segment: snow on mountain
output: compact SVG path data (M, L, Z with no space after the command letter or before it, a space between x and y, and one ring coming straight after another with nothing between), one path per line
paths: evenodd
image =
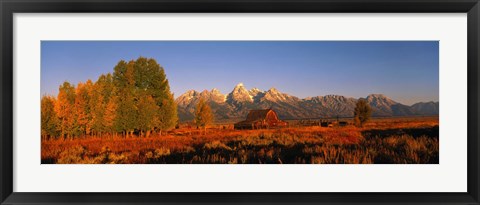
M232 92L228 94L226 99L227 103L234 104L240 104L246 102L253 102L253 98L248 91L244 86L243 83L238 83L234 88Z
M264 109L271 108L275 110L280 118L287 119L321 118L328 117L352 117L357 99L338 95L330 95L310 97L303 99L281 92L275 88L265 91L255 88L247 90L243 83L238 83L231 92L225 95L215 88L210 91L206 90L199 92L192 90L186 92L176 99L180 120L184 121L193 119L193 115L196 105L201 98L205 99L211 106L216 119L243 119L250 109ZM400 116L423 115L434 115L438 114L439 107L437 102L418 103L411 106L404 105L394 101L382 94L370 94L365 98L372 108L373 111L372 116Z

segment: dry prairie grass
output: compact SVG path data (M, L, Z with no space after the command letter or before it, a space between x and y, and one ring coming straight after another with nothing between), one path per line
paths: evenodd
M202 130L183 128L172 131L163 136L153 135L148 138L135 137L131 138L125 138L113 136L89 137L74 139L54 139L42 140L42 150L41 157L42 163L75 164L104 163L144 164L149 163L201 163L205 164L216 163L246 163L250 164L265 163L286 163L290 164L299 163L323 163L332 164L345 163L352 164L375 163L439 163L439 157L438 118L396 118L392 119L376 119L368 123L362 128L352 126L328 128L315 126L311 127L295 127L276 129L250 130L239 130L225 129L221 127L209 129L205 136Z

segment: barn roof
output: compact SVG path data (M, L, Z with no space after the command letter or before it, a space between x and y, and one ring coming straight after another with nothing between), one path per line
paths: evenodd
M275 112L271 109L267 109L263 110L250 110L245 121L253 121L262 120L266 119L267 115L270 111Z
M250 110L247 116L246 120L236 123L234 125L236 129L238 128L242 129L243 128L255 128L254 125L256 123L261 123L261 126L284 126L288 123L282 121L278 118L277 114L274 110L270 109L267 109L263 110Z

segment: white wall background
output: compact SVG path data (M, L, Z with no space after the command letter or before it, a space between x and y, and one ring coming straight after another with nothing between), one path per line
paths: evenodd
M467 180L467 39L467 14L453 14L14 14L14 192L101 192L105 191L124 192L330 192L466 192ZM440 165L435 165L40 165L40 44L41 40L436 40L440 41ZM146 32L134 32L140 29L124 29L145 27L155 25L157 29Z

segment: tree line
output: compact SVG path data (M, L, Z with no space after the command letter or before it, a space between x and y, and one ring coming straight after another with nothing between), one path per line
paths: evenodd
M41 127L42 137L57 137L68 138L84 136L121 135L126 137L134 135L149 136L153 131L161 135L163 131L174 128L178 122L177 110L173 94L170 90L169 83L163 68L155 60L141 57L136 60L126 61L119 61L114 68L113 74L109 73L101 75L95 83L90 80L74 85L67 81L59 86L59 92L56 97L46 95L41 98Z
M119 61L115 67L113 73L103 74L94 83L90 79L85 82L80 82L76 86L67 81L59 86L59 92L57 96L43 95L41 101L41 135L45 138L50 137L69 138L85 136L120 135L125 137L135 135L148 137L153 132L160 134L164 131L174 128L178 123L177 109L173 94L170 90L169 82L163 68L154 60L141 57L136 60L126 61ZM206 127L214 121L214 117L211 108L203 98L196 105L194 123L199 127L203 127L206 134ZM357 102L354 114L355 124L362 126L371 116L371 108L365 100L361 99Z

